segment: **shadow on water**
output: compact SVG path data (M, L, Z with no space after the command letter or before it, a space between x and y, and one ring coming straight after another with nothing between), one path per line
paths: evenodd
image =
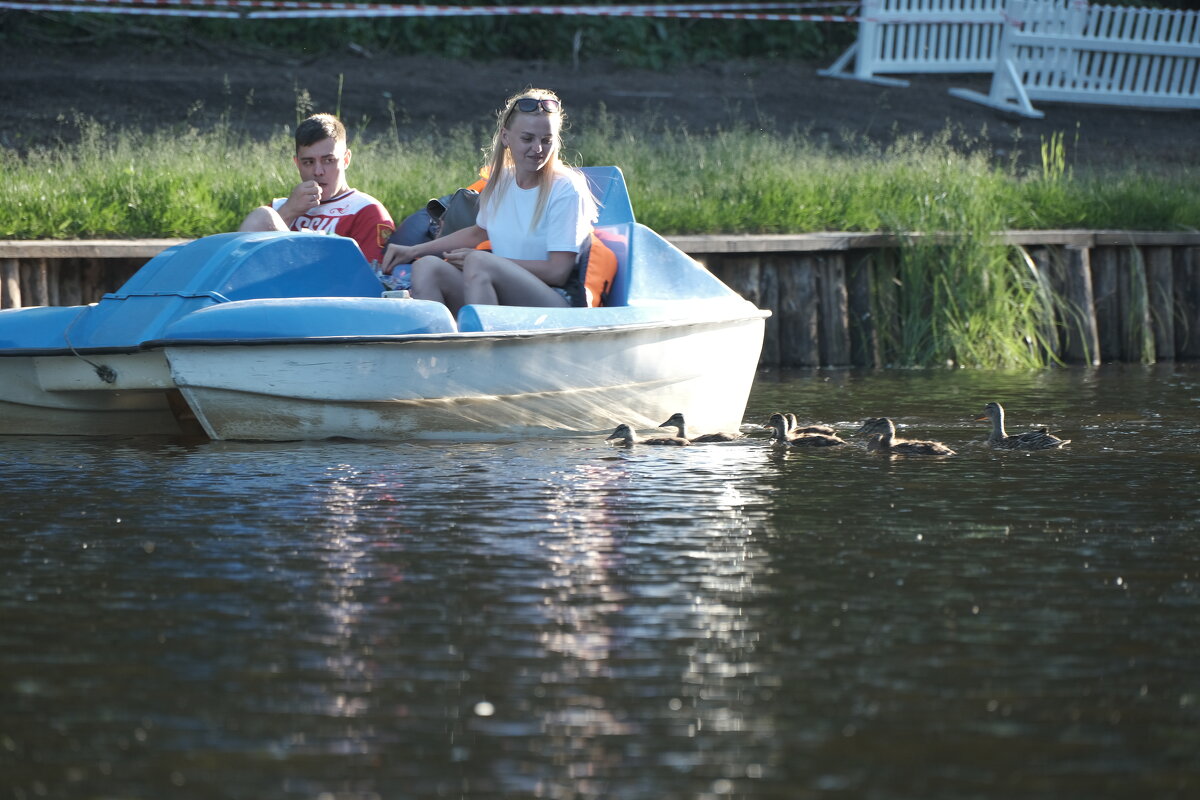
M613 448L593 437L471 443L235 443L17 438L0 441L0 700L0 786L12 797L618 797L1189 797L1200 783L1200 684L1196 681L1200 508L1197 498L1200 372L1191 366L1006 373L952 371L763 373L751 399L742 442L685 448ZM888 457L866 452L860 437L840 450L772 452L757 424L779 409L850 431L866 416L891 415L907 436L942 440L960 452L953 458ZM1044 425L1073 443L1060 452L996 452L985 446L986 427L971 420L989 399L1005 403L1012 432Z

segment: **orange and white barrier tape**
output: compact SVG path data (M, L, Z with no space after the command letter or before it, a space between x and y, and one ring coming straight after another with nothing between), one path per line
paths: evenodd
M806 14L794 12L803 9L832 8L856 8L855 2L767 3L710 3L639 5L521 6L435 6L328 2L302 0L94 0L77 3L0 0L0 9L168 16L263 19L355 17L560 16L596 16L787 21L857 22L860 18L843 14Z
M671 18L762 21L903 24L913 21L900 12L868 17L854 15L858 2L648 4L644 5L514 6L473 6L352 3L311 0L80 0L74 3L55 0L0 0L0 9L138 15L257 19L425 17L507 16L575 16ZM921 24L992 24L996 21L964 20L948 17L944 19L921 18ZM847 9L845 14L795 13L802 10L821 8ZM998 16L1013 25L1020 22Z

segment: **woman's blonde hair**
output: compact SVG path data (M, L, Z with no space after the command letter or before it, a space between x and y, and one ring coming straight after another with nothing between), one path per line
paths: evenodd
M528 88L509 98L499 112L497 126L492 138L486 168L488 181L480 195L480 205L484 206L494 198L499 201L514 180L514 165L509 149L502 143L502 135L510 126L513 117L518 114L545 114L550 118L553 140L551 152L545 165L539 175L538 198L530 225L531 230L537 226L547 205L555 176L564 166L560 158L561 144L561 131L565 122L565 112L557 95L552 90ZM549 112L540 106L531 112L522 112L517 107L517 101L525 98L553 101L558 104L557 111Z

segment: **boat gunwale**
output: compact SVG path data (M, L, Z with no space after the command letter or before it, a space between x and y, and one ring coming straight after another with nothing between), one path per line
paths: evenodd
M622 331L634 332L659 328L686 328L715 324L729 324L768 319L773 312L751 306L739 306L737 314L719 315L715 314L700 318L680 318L595 326L481 331L327 336L185 339L171 338L147 340L135 346L90 348L0 348L0 358L23 357L129 355L163 348L239 346L243 347L303 344L321 345L336 344L349 344L507 340L537 339L555 337L583 336Z

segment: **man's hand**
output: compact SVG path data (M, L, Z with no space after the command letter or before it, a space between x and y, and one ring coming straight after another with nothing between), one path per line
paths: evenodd
M314 207L321 203L321 188L317 182L309 180L298 184L291 192L287 199L279 210L280 215L289 226L297 218Z

